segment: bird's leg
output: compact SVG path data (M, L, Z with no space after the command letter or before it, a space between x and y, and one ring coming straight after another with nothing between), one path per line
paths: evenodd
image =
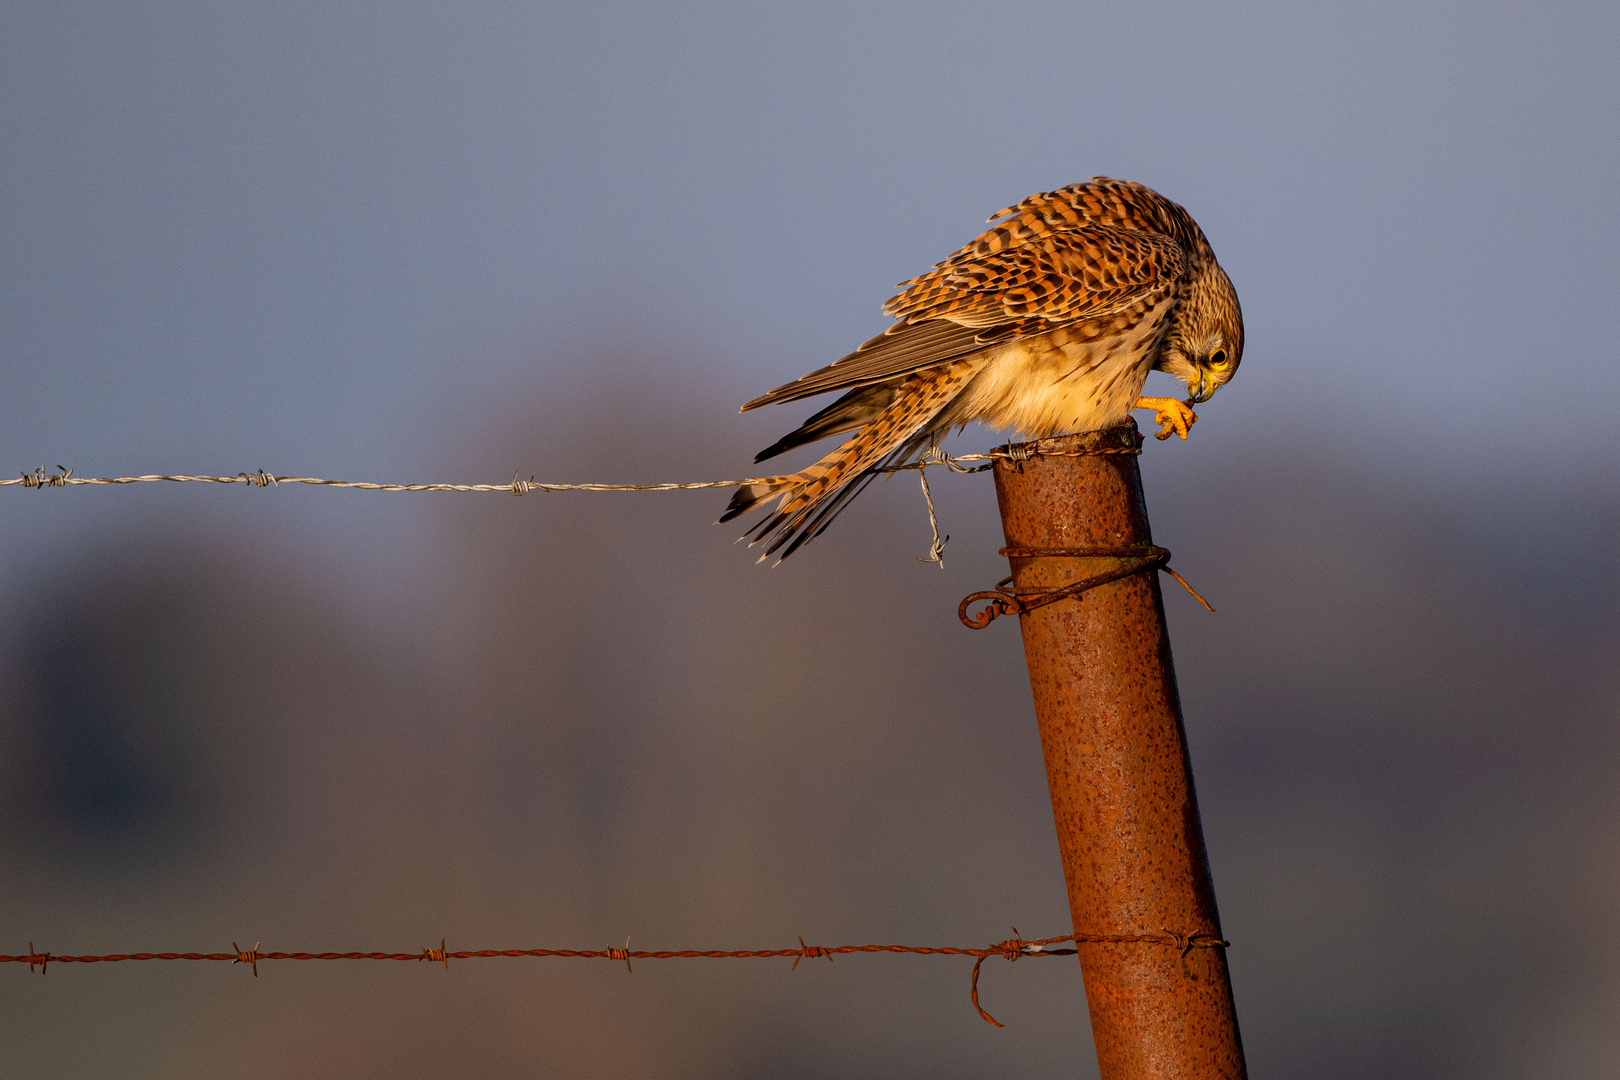
M1175 433L1183 440L1187 439L1190 426L1197 421L1197 417L1190 406L1178 399L1161 397L1140 397L1134 405L1134 409L1155 409L1155 421L1162 426L1155 436L1158 440L1165 440Z

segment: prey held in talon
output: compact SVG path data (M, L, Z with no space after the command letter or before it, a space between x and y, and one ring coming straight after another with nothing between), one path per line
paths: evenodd
M802 471L760 479L737 489L720 521L729 521L775 499L776 505L744 535L783 559L820 533L882 469L928 454L948 432L976 421L1030 440L1118 426L1133 409L1153 409L1160 439L1185 438L1198 417L1192 411L1235 375L1243 353L1243 323L1238 297L1199 226L1183 208L1139 183L1094 176L1090 181L1034 195L991 216L993 227L926 273L904 283L883 308L896 322L844 358L746 403L743 410L841 391L843 395L755 457L756 463L822 438L853 432L837 449ZM1146 376L1157 369L1186 384L1188 400L1141 396Z

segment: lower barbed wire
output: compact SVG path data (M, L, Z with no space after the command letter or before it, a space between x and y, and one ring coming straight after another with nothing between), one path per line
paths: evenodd
M976 957L970 985L970 1000L983 1019L998 1027L1005 1027L980 1006L977 983L984 959L997 955L1012 962L1025 957L1075 956L1080 945L1154 944L1173 948L1183 961L1196 948L1227 948L1231 944L1213 933L1201 932L1186 934L1166 930L1153 934L1072 934L1032 940L1023 940L1014 927L1014 937L984 948L935 946L877 945L820 946L807 944L800 935L798 948L762 950L631 950L628 936L624 948L610 947L599 950L544 949L500 950L448 950L445 938L437 948L429 947L413 952L292 952L263 950L258 942L249 950L232 943L232 951L211 953L181 952L62 955L38 951L31 941L26 954L0 955L0 962L24 963L45 973L50 963L104 963L134 961L215 961L249 965L257 978L259 963L280 960L343 960L428 961L448 968L448 959L544 957L602 959L625 963L628 971L632 959L730 958L735 959L794 958L793 971L803 959L862 953L888 953ZM1048 948L1062 943L1074 943L1078 948Z

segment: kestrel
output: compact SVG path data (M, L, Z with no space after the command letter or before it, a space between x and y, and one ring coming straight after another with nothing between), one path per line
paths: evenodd
M1095 176L1091 181L1034 195L991 216L993 227L929 271L902 284L883 309L898 321L844 358L744 404L743 411L835 391L846 393L757 456L756 463L806 443L853 430L857 433L818 462L796 473L760 479L737 490L720 521L728 521L777 496L777 508L745 535L783 558L820 533L882 467L901 463L930 450L951 430L976 421L1032 439L1117 426L1132 409L1154 409L1161 439L1186 433L1197 418L1190 406L1205 401L1237 372L1245 341L1239 299L1199 226L1183 208L1139 183ZM1187 385L1188 401L1140 396L1149 370L1162 370Z

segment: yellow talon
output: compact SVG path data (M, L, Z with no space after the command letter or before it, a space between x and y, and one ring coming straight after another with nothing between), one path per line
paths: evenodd
M1132 408L1139 409L1153 409L1155 413L1155 421L1162 426L1155 436L1158 440L1165 440L1175 433L1183 440L1187 439L1189 427L1197 421L1197 416L1189 405L1177 399L1158 397L1141 397Z

